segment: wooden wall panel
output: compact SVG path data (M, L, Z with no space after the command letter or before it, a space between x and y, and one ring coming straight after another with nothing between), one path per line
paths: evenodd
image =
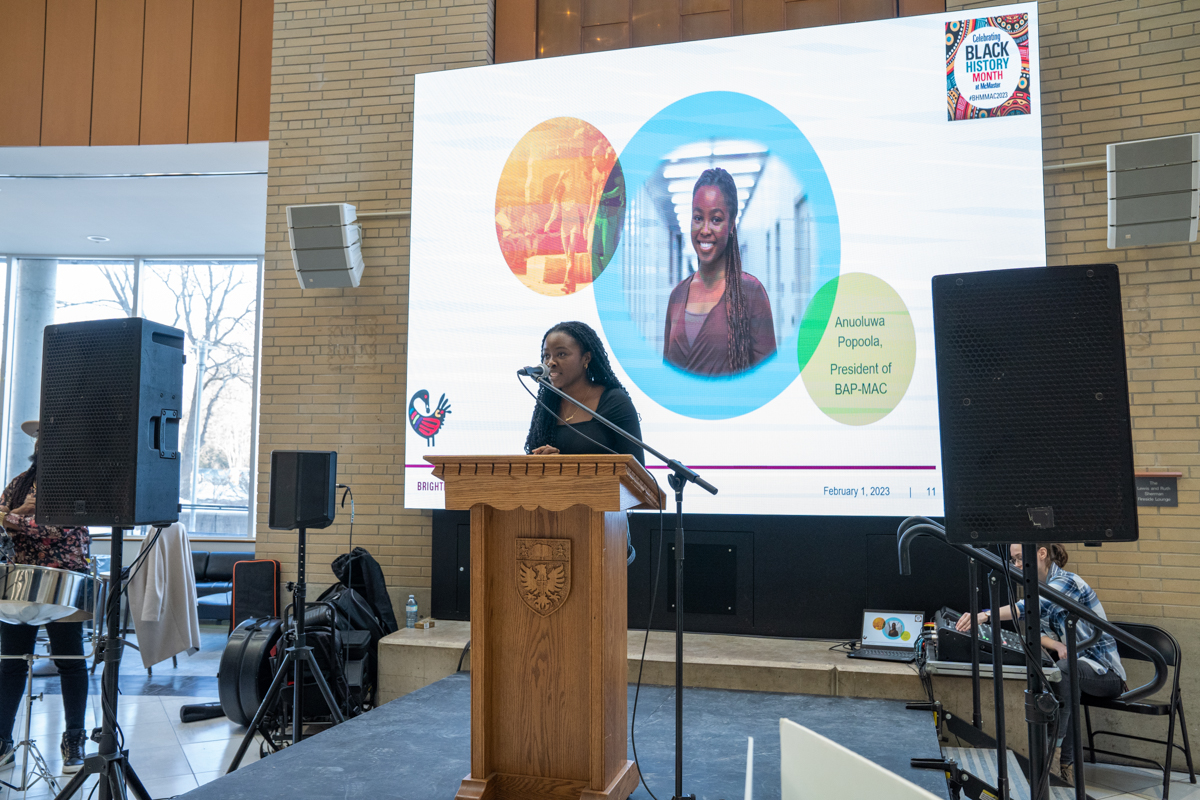
M496 63L533 58L651 45L888 18L903 16L945 12L945 0L495 0Z
M620 49L630 47L630 27L628 22L619 22L611 24L590 26L582 28L582 52L596 52Z
M271 53L273 40L274 0L242 0L239 55L238 60L237 115L236 141L266 141L269 137L269 114L271 83Z
M539 2L537 9L537 52L539 58L575 54L581 52L582 26L582 0L554 0L554 2Z
M495 14L494 63L505 63L533 59L537 57L537 0L495 0Z
M795 2L786 2L785 7L785 24L787 29L793 29L837 24L839 20L839 0L799 0Z
M641 46L677 42L681 40L681 17L678 4L659 0L632 0L632 46Z
M46 7L45 51L42 90L42 118L40 144L45 145L88 145L90 141L96 0L48 0Z
M630 5L629 0L585 0L582 11L582 25L586 28L591 26L606 25L628 22L630 14Z
M899 16L910 16L943 13L947 10L945 0L899 0Z
M690 14L682 16L682 41L690 41L717 38L731 35L732 29L732 20L729 11L714 11L714 12Z
M680 0L680 13L684 16L730 10L730 0Z
M190 81L192 26L192 0L154 0L146 7L142 78L142 101L140 123L140 144L187 143Z
M4 5L2 23L0 27L0 146L36 146L40 143L46 0L25 0Z
M895 9L894 0L840 0L840 22L847 23L891 18L895 18Z
M785 30L785 13L783 0L742 0L742 12L743 34L749 34Z
M188 128L188 143L235 141L237 128L239 33L241 15L240 0L203 0L194 4Z
M143 41L145 6L144 0L97 0L94 70L92 92L92 113L90 145L135 145L139 143Z

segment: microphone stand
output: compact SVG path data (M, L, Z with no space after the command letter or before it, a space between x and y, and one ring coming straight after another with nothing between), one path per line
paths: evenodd
M631 435L621 428L552 385L543 375L531 375L535 381L563 399L590 413L592 417L630 442L642 448L663 462L673 472L668 477L668 483L674 489L676 504L675 553L676 580L675 589L675 629L676 663L675 690L676 698L675 791L672 800L695 800L695 794L683 794L683 599L684 555L683 492L687 483L691 482L713 495L717 494L717 489L676 459L670 459L659 451ZM519 370L517 375L530 375L527 370Z

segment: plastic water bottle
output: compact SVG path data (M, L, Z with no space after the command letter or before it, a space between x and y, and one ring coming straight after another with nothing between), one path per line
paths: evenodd
M418 607L414 595L410 595L406 607L406 628L415 628L418 618Z

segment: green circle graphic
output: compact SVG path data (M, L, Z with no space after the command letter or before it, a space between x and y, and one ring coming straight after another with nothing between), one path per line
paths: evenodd
M830 418L848 425L865 425L878 421L895 409L909 386L915 364L915 332L909 311L897 292L880 278L864 273L849 273L830 280L816 293L802 321L797 346L797 355L803 381L814 403Z

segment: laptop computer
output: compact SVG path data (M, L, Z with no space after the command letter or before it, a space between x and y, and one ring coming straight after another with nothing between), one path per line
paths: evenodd
M863 624L860 648L849 653L849 657L904 662L911 662L915 660L915 644L922 630L924 616L922 612L873 610L869 609L863 611Z

